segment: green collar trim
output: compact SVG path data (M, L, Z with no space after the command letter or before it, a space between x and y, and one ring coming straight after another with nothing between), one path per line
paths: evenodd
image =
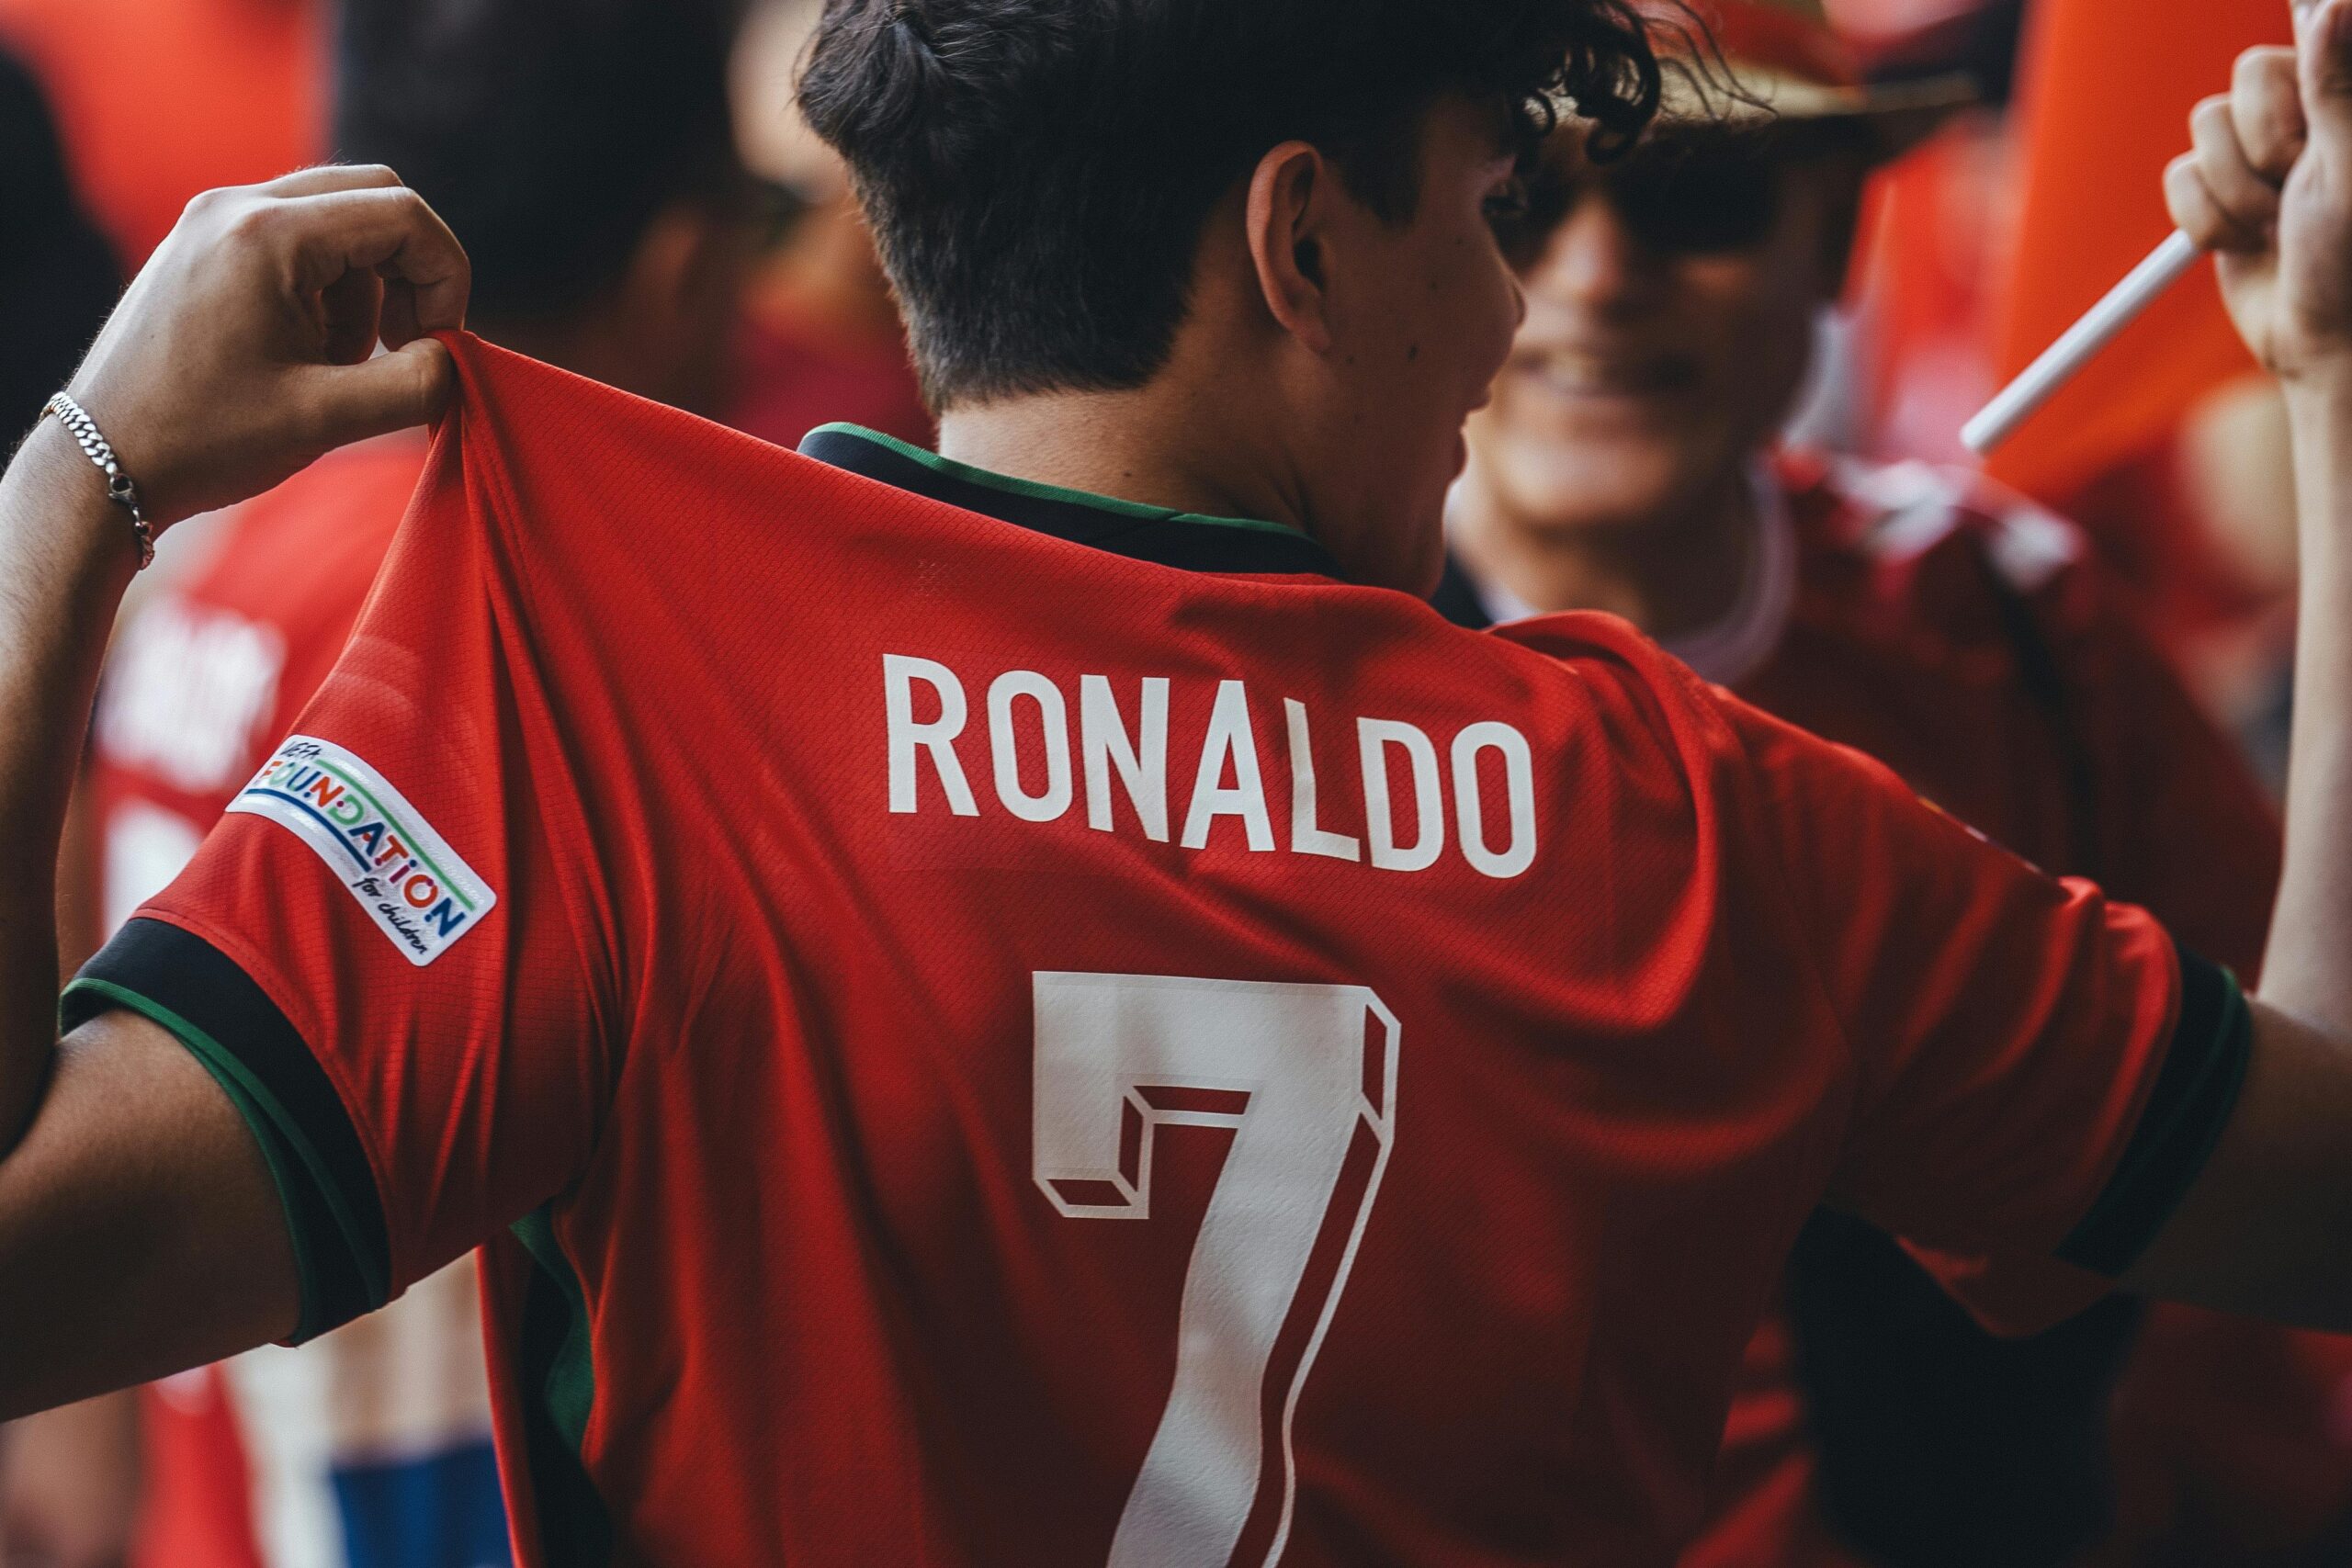
M808 435L832 434L849 436L875 443L944 477L1012 495L1091 508L1118 516L1146 521L1205 525L1305 537L1299 529L1268 521L1193 513L1152 506L1079 490L1058 487L998 473L951 459L879 432L850 423L835 422L812 429Z

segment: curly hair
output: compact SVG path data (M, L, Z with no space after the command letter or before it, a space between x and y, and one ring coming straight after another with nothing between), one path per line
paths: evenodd
M1325 149L1354 193L1390 222L1408 220L1416 208L1419 127L1432 104L1457 95L1507 110L1530 150L1568 109L1589 123L1600 156L1632 144L1656 111L1662 88L1646 23L1634 0L828 0L798 85L809 124L847 160L909 323L918 368L934 408L1024 392L1133 388L1164 364L1184 313L1198 241L1211 209L1271 147L1295 137Z

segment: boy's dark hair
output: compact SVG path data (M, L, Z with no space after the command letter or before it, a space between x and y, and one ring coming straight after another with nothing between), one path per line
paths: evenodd
M489 321L552 320L574 312L618 280L654 215L677 200L723 191L736 170L728 95L728 63L737 8L728 0L345 0L338 45L334 146L341 159L389 164L449 223L473 264L472 310Z
M829 0L798 88L811 127L846 157L905 313L926 392L935 407L1029 391L1127 389L1148 380L1163 363L1183 314L1199 237L1210 209L1276 143L1298 137L1329 151L1359 197L1394 222L1408 219L1416 203L1419 128L1429 107L1448 95L1489 101L1512 115L1531 145L1549 128L1558 99L1572 99L1604 151L1635 137L1657 106L1658 77L1644 23L1629 0Z

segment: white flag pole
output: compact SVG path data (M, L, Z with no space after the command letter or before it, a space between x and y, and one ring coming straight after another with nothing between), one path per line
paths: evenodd
M2192 269L2204 253L2187 234L2177 231L1964 426L1961 439L1973 452L1984 457L1998 447L2160 297Z
M1997 448L2145 310L2192 269L2203 253L2187 234L2177 231L1964 427L1962 440L1973 452L1984 457ZM2289 0L2299 42L2315 9L2317 0Z

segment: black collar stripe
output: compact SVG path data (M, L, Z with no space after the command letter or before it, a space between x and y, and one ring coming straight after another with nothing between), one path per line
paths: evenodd
M1238 574L1311 574L1339 579L1340 567L1324 548L1306 535L1265 525L1214 521L1174 513L1145 515L1090 503L1077 492L1041 493L1032 489L1000 489L921 460L883 439L836 424L809 432L798 451L837 468L963 510L1128 558L1185 570Z

